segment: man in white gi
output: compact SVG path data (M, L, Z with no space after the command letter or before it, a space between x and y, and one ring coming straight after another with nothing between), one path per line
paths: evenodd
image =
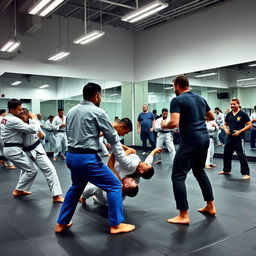
M154 129L157 134L156 148L162 148L164 144L165 144L168 150L170 157L171 163L173 163L173 160L176 152L175 149L173 141L173 137L171 133L171 129L165 129L165 130L161 128L161 124L163 120L167 122L167 124L170 120L170 118L168 116L168 110L167 108L163 108L162 111L162 116L155 121L155 125ZM161 154L159 154L159 158L157 159L156 163L161 163Z
M5 157L13 163L18 168L22 169L18 184L13 192L13 196L17 196L28 195L32 193L27 190L29 190L37 174L38 169L33 162L22 149L23 145L23 133L37 134L39 127L38 123L36 119L36 115L32 113L28 113L32 123L28 124L24 123L19 117L22 112L22 102L16 99L12 99L8 101L8 108L9 112L6 117L3 118L2 122L1 137L4 143L3 153Z
M250 119L252 123L251 136L250 144L251 148L251 149L255 149L256 147L256 104L254 107L254 112L250 115Z
M213 135L213 137L216 141L217 146L223 146L224 143L225 145L226 137L225 133L223 129L224 123L224 115L220 109L219 107L216 107L214 112L215 121L219 128L220 129L216 129Z
M59 152L61 153L61 157L64 161L66 159L65 157L65 153L67 145L66 128L66 116L64 116L64 109L60 108L59 110L58 108L58 115L54 117L52 124L54 128L54 132L56 140L56 145L55 147L53 161L56 161L58 156Z
M42 118L42 114L40 113L38 113L37 116L37 118L40 124L40 126L43 130L45 123L45 122Z
M56 143L56 139L54 133L54 128L52 124L54 116L51 115L47 118L49 119L45 122L44 129L46 135L45 142L46 140L47 150L45 151L49 152L53 152L55 148Z
M214 139L214 133L219 130L219 128L217 124L214 120L210 121L206 121L206 126L209 134L210 140L210 141L207 154L206 162L205 164L205 168L210 169L217 166L214 164L213 164L214 146L214 142L213 137Z
M62 192L59 180L57 174L56 170L49 158L48 158L44 149L41 143L40 144L40 139L44 139L45 134L44 133L41 128L40 128L37 134L24 134L23 139L23 149L36 165L42 172L45 177L51 193L52 193L53 197L53 202L62 203L65 199L61 196ZM23 108L22 113L20 117L25 123L29 124L31 121L31 119L29 119L29 111L25 108Z

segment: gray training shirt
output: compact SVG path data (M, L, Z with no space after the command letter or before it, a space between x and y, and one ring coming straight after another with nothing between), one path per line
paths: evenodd
M82 101L81 103L71 108L68 113L66 121L67 129L68 146L74 148L92 149L98 151L99 147L99 136L100 132L103 132L104 136L107 140L112 146L113 153L115 154L116 160L121 163L124 168L130 168L134 166L134 164L131 160L126 157L121 144L119 141L119 137L117 133L111 124L107 115L105 111L96 106L90 101Z

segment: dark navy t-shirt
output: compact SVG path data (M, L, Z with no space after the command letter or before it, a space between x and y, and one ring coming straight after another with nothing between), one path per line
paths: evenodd
M243 111L241 110L235 115L234 116L232 111L227 114L225 120L225 121L228 125L230 130L240 130L244 128L247 122L251 121L250 120L249 116ZM242 136L244 136L244 133L243 133L239 135Z
M206 114L210 109L210 108L205 99L198 95L190 91L181 94L177 97L173 98L170 104L170 113L180 113L180 119L179 123L180 135L183 142L188 143L201 142L209 140L209 135L206 127L205 118Z
M138 121L140 122L141 130L142 132L149 131L150 131L150 128L152 128L152 123L154 119L155 119L153 114L152 113L152 112L145 113L143 112L141 113L140 113L138 117Z

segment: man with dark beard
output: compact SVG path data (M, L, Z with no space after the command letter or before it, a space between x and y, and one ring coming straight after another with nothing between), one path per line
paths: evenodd
M170 122L162 121L162 129L172 129L179 126L181 139L180 144L175 156L172 171L172 177L173 189L177 208L181 213L177 216L166 221L170 223L187 224L190 222L188 211L188 206L185 182L187 174L191 169L202 191L204 199L207 203L206 207L199 209L200 212L208 213L213 216L216 214L212 189L210 182L204 170L208 147L209 145L209 136L205 122L207 120L214 120L214 115L210 109L205 99L198 95L191 92L189 86L189 81L187 77L181 74L174 79L174 91L177 97L173 98L170 105L171 118Z

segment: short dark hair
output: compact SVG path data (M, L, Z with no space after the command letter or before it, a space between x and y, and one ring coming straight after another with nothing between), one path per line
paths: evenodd
M54 117L55 116L51 115L47 117L49 118L47 119L54 118Z
M59 108L58 111L59 112L60 111L64 111L64 109L63 108Z
M139 187L137 186L128 190L126 190L124 194L130 197L134 197L138 194L139 190Z
M22 108L22 110L23 114L28 115L29 114L29 110L26 108Z
M254 107L255 111L256 109L256 104Z
M148 170L143 172L145 173L141 174L142 179L143 178L146 179L150 179L154 174L154 168L152 167L148 169L146 169Z
M91 100L96 94L101 92L101 86L95 83L88 83L84 86L83 91L83 96L84 100Z
M240 100L237 98L232 98L231 101L233 101L237 102L238 105L240 105Z
M164 112L168 112L168 109L167 108L163 108L162 110L162 114Z
M0 109L0 115L3 115L1 114L6 113L6 109Z
M189 82L188 78L184 75L180 75L176 77L173 81L174 85L177 84L184 89L188 87L189 87Z
M7 106L8 104L8 109L10 112L10 109L15 109L19 106L22 105L22 101L21 101L17 99L11 99L10 101L9 99Z
M220 111L220 109L221 108L217 107L214 109Z
M154 114L158 113L156 112L158 111L154 109L152 112Z
M133 130L132 121L128 118L123 118L117 122L120 123L125 124L125 125L127 128L128 129L131 131Z

